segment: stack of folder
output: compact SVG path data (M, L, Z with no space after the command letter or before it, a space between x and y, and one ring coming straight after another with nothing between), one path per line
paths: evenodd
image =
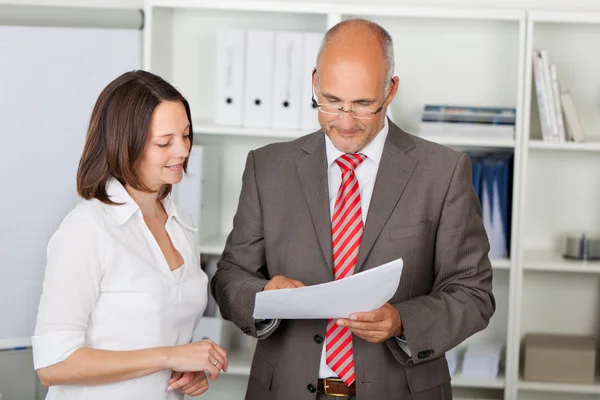
M467 345L464 349L455 347L446 353L449 369L450 376L460 376L464 378L479 379L494 379L499 376L502 362L503 348L503 344L499 342L491 342L487 343L475 343Z
M489 344L473 344L468 346L463 354L461 374L465 377L484 379L495 379L499 374L502 350L502 345L497 343L491 343Z
M499 152L497 153L479 154L475 153L470 154L472 162L472 177L474 188L481 202L484 224L490 244L489 258L504 258L509 257L512 186L513 153Z
M280 31L227 29L218 32L217 44L216 97L217 108L214 120L215 124L253 128L280 128L310 130L319 129L317 114L318 110L312 105L312 71L316 64L317 55L324 34Z

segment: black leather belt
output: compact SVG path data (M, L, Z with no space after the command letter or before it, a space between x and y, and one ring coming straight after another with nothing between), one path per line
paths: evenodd
M324 379L319 379L318 382L318 387L317 387L320 392L330 396L338 397L342 397L355 396L356 392L354 382L349 386L339 378L328 378Z

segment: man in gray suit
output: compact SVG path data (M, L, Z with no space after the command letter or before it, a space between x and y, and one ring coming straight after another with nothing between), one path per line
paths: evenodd
M487 325L495 309L488 241L482 222L480 205L471 181L471 166L469 156L407 134L384 117L398 89L399 79L393 75L394 59L391 37L381 26L361 19L341 22L329 31L324 38L312 79L321 130L290 142L269 145L248 154L237 214L211 286L224 318L232 321L245 333L259 338L252 364L246 400L355 398L360 399L452 399L450 378L444 353ZM253 319L255 296L259 291L320 284L373 268L397 258L403 258L404 268L398 289L388 304L375 311L360 313L343 320L281 320L257 321ZM346 296L365 296L369 293L350 293Z

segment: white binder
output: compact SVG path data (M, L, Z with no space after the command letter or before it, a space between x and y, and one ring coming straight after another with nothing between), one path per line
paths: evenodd
M187 173L184 174L182 180L178 184L173 185L174 197L175 202L178 208L192 216L194 227L199 229L201 225L202 197L203 161L204 149L200 146L194 146L188 158ZM199 235L196 235L197 243L199 240Z
M245 33L243 30L230 29L219 31L217 41L217 61L216 82L217 86L216 93L216 112L214 122L218 125L226 125L241 126L243 119L243 103L245 63Z
M274 128L285 128L300 129L300 106L302 98L302 66L303 56L302 33L284 32L276 32L275 39L274 72L272 114L271 126Z
M303 33L303 59L302 82L302 96L300 110L300 129L311 132L320 129L318 121L318 109L313 107L311 100L313 94L312 79L312 72L316 65L316 61L318 53L324 34L320 33Z
M246 127L259 128L269 128L271 123L273 71L274 47L274 41L275 35L273 31L257 30L248 30L246 38L246 63L243 125Z
M212 241L221 234L219 230L220 224L220 198L219 193L222 182L220 174L220 156L214 145L204 144L206 145L193 145L188 161L187 172L183 177L182 181L173 186L173 198L178 208L191 215L194 225L198 230L195 234L196 244L200 246L208 241ZM203 210L214 210L208 213Z

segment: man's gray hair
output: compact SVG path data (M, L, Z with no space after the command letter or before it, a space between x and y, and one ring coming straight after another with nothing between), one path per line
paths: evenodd
M386 67L386 71L385 88L387 89L394 74L394 70L395 64L394 59L393 42L390 34L383 27L376 23L362 18L354 18L340 22L327 31L324 37L319 50L317 58L317 63L323 51L333 36L341 29L350 25L362 26L368 28L377 38L381 46L385 61Z

